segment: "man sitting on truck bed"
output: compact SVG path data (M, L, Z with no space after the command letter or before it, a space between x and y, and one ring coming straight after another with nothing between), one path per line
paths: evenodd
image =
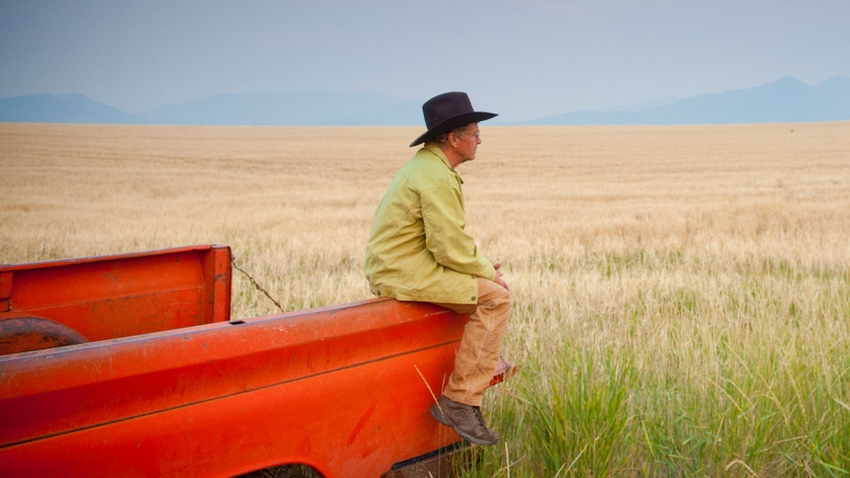
M431 414L441 423L451 427L463 438L473 443L489 445L498 442L498 434L487 427L480 412L484 389L488 387L498 363L511 309L511 298L498 263L492 263L482 255L471 236L465 232L465 217L461 181L455 167L474 159L480 139L478 123L498 115L491 113L474 111L466 92L448 92L428 100L422 107L427 130L409 146L424 144L396 175L376 211L370 239L366 248L365 271L374 295L405 301L431 302L470 316L462 337L453 370L439 400L431 409Z

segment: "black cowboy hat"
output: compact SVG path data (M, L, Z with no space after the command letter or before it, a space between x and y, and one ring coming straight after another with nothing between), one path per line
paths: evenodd
M432 140L442 134L463 126L493 118L498 114L474 111L467 94L463 92L449 92L434 97L424 103L422 108L426 126L428 131L423 134L410 144L411 147Z

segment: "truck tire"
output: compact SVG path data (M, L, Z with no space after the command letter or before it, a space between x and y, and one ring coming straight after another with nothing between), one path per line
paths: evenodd
M85 343L89 342L86 338L72 328L54 321L38 317L17 317L0 320L0 355Z

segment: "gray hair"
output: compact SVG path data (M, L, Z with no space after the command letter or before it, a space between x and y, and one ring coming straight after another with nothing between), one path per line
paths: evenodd
M458 136L463 136L467 131L470 125L471 124L469 124L462 126L445 133L443 133L435 137L432 141L440 145L445 144L448 140L449 134L453 133Z

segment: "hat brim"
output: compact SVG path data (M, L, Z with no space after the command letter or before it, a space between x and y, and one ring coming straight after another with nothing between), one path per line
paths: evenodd
M410 148L431 140L444 133L449 132L455 129L472 123L476 123L490 119L499 115L498 114L486 112L472 112L459 115L448 119L440 123L420 136L410 144Z

